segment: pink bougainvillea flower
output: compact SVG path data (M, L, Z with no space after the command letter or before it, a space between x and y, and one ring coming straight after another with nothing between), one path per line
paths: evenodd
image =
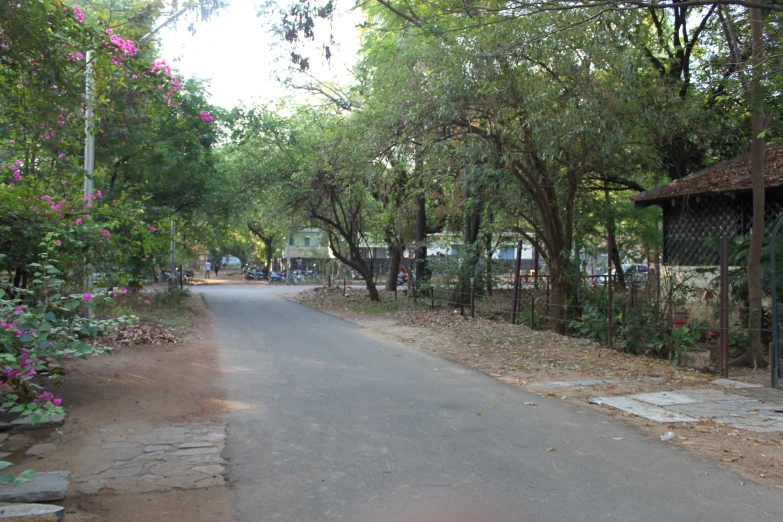
M58 155L58 158L61 159L65 158L65 154L63 153L62 153Z
M73 6L73 14L78 23L84 22L83 21L85 17L85 15L84 14L78 6Z
M61 244L61 240L57 239L56 241L55 239L55 245L60 246Z
M88 292L87 292L83 294L82 299L85 301L90 301L92 298L91 294Z
M24 308L21 306L16 306L14 309L14 311L18 313L22 313L24 312Z
M111 35L113 33L113 29L109 28L108 27L105 31L105 32L107 35Z
M120 289L120 293L124 295L125 294L127 294L128 290L126 287L122 286Z
M201 110L200 115L203 121L207 123L212 122L214 119L207 111Z
M21 180L21 174L19 170L16 170L12 175L15 181L17 181L17 182Z
M83 222L81 218L78 218L75 222L76 225L82 225Z

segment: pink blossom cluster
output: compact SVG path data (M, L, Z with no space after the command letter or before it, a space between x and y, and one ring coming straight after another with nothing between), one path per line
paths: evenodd
M110 241L112 236L109 230L105 229L104 229L100 231L100 234L108 241Z
M73 6L73 14L78 23L84 22L83 21L85 17L85 15L84 14L78 6Z
M212 122L214 119L214 117L210 115L207 111L201 110L200 113L201 119L206 123Z
M0 322L0 327L1 327L6 330L17 327L16 326L16 323L11 322L11 323Z
M151 74L161 72L170 78L168 89L163 98L167 98L181 88L181 82L174 76L172 76L172 72L170 66L166 64L165 60L160 60L152 62ZM158 86L153 86L153 88L163 89L167 87L164 83Z
M88 192L88 195L81 198L83 202L84 201L88 201L102 198L102 192L101 190L97 190L94 194L92 191Z
M137 52L134 41L132 40L125 40L120 37L116 34L112 34L110 38L111 43L117 47L127 56L135 55Z
M127 294L128 290L126 287L122 286L121 288L120 286L119 292L123 295ZM110 293L111 293L112 296L116 296L117 295L117 291L116 289L112 289Z
M72 53L69 53L67 58L71 61L78 61L82 60L84 56L81 52L77 52L76 54Z
M53 393L45 392L35 397L33 401L37 403L42 403L48 406L60 406L62 399L54 397Z
M12 170L12 178L17 182L21 181L21 170L20 170L23 165L22 161L17 159L16 161L8 165L0 165L0 169L5 169Z
M3 377L7 380L18 379L26 379L31 378L37 374L35 367L41 361L37 356L34 360L30 355L29 351L26 347L20 350L19 368L5 368L2 372Z

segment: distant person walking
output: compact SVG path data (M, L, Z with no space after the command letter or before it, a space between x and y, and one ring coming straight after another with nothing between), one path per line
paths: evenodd
M221 262L217 261L214 266L214 271L217 278L219 270L221 267L220 268L220 263Z
M205 263L205 278L208 279L210 278L210 272L212 268L212 265L210 261L208 259Z

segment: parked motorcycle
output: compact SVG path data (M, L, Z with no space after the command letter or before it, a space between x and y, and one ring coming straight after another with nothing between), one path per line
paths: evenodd
M274 272L274 271L269 274L269 279L270 283L279 281L283 281L286 279L285 278L281 272Z

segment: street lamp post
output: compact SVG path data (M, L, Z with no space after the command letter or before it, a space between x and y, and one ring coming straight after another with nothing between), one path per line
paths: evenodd
M95 154L94 117L93 111L94 107L94 91L92 73L92 63L93 51L87 51L86 56L85 103L85 138L84 161L84 194L86 207L90 208L92 205L91 195L93 191L93 181ZM92 285L92 268L86 256L84 258L84 291L89 292ZM85 306L84 311L84 316L89 320L92 316L92 309Z

